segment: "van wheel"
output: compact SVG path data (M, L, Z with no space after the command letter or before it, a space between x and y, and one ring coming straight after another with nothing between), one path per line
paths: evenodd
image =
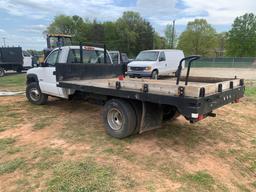
M151 79L156 79L157 81L158 77L158 72L159 71L155 70L152 72Z
M39 83L34 82L29 84L28 83L26 90L26 96L29 101L34 104L38 105L42 105L46 104L46 103L48 99L48 95L45 94L41 92L40 88L38 84Z
M134 110L130 104L127 101L119 99L112 99L105 104L103 111L103 118L106 129L106 132L113 137L120 139L125 138L131 135L134 131L136 127L136 114Z
M3 77L5 74L5 70L2 68L0 68L0 77Z

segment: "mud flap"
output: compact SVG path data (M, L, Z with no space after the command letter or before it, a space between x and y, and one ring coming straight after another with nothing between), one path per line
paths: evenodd
M162 121L163 117L163 111L161 105L152 103L144 102L142 104L142 116L141 120L140 129L139 133L141 133L155 129L160 128L161 126Z

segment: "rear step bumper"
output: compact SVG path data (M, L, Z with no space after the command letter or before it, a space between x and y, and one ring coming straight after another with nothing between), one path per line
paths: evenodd
M228 104L233 103L237 103L237 101L244 96L245 88L245 86L239 86L239 87L232 89L226 91L201 98L198 99L197 107L194 109L197 109L193 112L192 112L190 117L188 118L192 124L193 123L199 121L209 116L211 117L215 117L216 116L212 111L221 107Z

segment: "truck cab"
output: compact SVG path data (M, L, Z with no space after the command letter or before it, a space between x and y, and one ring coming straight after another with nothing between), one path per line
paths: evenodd
M39 67L31 69L27 71L27 84L33 83L38 84L39 87L35 87L34 93L32 89L32 97L36 102L39 98L39 91L44 94L63 98L67 98L75 92L73 90L60 88L57 86L56 73L56 66L55 68L56 63L68 63L73 64L71 63L94 64L99 64L104 63L104 50L103 48L84 46L82 48L82 62L81 59L80 50L80 46L63 46L65 47L56 48L49 54L43 63ZM113 64L109 54L107 51L107 63Z

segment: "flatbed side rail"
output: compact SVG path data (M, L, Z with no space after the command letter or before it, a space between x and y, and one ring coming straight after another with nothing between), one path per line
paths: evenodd
M176 85L179 85L181 74L182 70L182 66L183 62L188 60L188 67L185 81L185 85L188 85L188 81L190 73L190 70L192 62L201 58L201 57L197 55L193 55L193 56L186 57L181 60L178 67L177 74L177 78Z

